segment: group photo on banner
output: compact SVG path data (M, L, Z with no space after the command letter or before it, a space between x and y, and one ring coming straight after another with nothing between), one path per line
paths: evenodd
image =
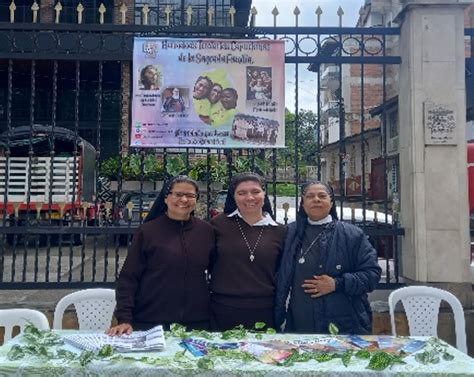
M281 148L285 146L284 61L284 42L268 40L190 39L148 38L134 38L131 147L193 147L216 148Z

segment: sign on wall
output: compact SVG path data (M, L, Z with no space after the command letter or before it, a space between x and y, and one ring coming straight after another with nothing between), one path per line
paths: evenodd
M426 102L424 105L424 117L425 139L425 144L428 145L453 145L457 144L456 121L455 112L456 104L437 104Z
M188 147L211 148L284 148L284 42L265 40L189 39L148 38L135 38L134 42L131 147Z

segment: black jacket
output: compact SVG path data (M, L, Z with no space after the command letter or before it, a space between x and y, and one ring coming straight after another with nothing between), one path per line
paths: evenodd
M381 277L381 269L377 262L377 256L376 252L361 229L351 224L336 221L329 226L333 227L322 240L320 249L321 265L314 268L314 275L321 275L326 274L336 279L337 283L336 291L313 300L313 311L316 333L328 333L329 323L334 323L341 333L352 334L366 334L372 332L372 317L369 303L367 297L367 293L373 290ZM277 286L275 300L275 324L279 330L286 318L286 304L291 288L299 250L301 246L298 240L296 222L289 225L283 253L277 276ZM291 327L284 330L291 332Z

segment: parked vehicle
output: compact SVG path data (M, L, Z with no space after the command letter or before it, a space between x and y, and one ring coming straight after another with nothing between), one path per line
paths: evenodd
M7 225L22 225L26 222L41 225L81 226L82 221L86 218L90 220L94 219L96 211L94 206L95 184L95 161L96 157L95 148L85 140L77 136L74 131L60 127L53 127L46 125L14 127L10 133L5 132L0 135L0 213L7 218ZM76 234L74 240L77 244L81 241L81 235ZM10 243L13 238L11 233L7 239ZM55 152L54 156L50 155L51 149ZM77 149L77 157L73 156ZM9 151L9 156L4 152Z

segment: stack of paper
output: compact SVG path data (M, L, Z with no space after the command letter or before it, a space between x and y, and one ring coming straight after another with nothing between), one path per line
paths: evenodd
M65 342L77 348L85 350L96 351L100 350L104 345L110 345L118 352L132 352L155 351L164 349L165 345L165 341L163 329L161 325L159 325L147 331L136 331L129 335L113 336L113 337L103 333L76 334L64 335L63 338Z

